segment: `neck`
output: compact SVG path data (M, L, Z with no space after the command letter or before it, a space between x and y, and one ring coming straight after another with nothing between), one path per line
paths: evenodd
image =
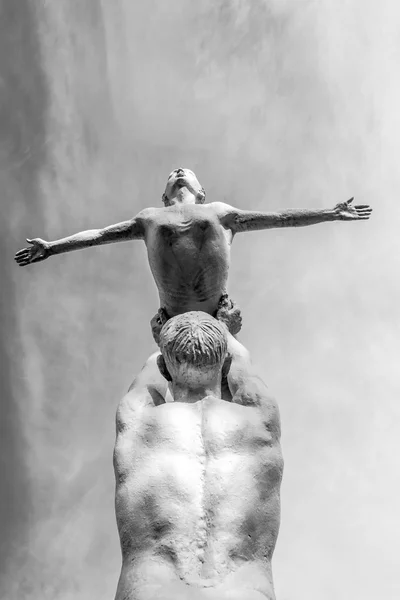
M172 396L175 402L194 403L205 398L207 396L215 396L219 399L221 396L221 375L204 385L193 386L186 383L176 382L171 382L171 388Z
M196 204L196 198L195 194L186 187L181 187L177 192L171 200L172 200L173 204Z

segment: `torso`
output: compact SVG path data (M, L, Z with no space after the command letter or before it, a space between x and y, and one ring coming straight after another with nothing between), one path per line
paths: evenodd
M159 291L160 303L171 316L190 310L201 310L210 314L215 313L220 298L225 291L228 274L232 234L230 230L223 227L218 216L217 203L202 205L182 205L153 209L150 216L145 223L145 237L150 267Z
M271 589L270 562L279 528L279 489L283 465L279 442L279 415L275 403L264 396L260 404L244 406L209 397L193 404L169 403L158 406L132 407L128 396L119 410L119 431L115 451L115 464L117 484L116 509L123 556L123 567L120 584L123 589L125 580L146 583L146 573L169 572L184 582L197 581L198 586L223 585L224 578L232 577L242 569L253 569L251 579L260 588Z

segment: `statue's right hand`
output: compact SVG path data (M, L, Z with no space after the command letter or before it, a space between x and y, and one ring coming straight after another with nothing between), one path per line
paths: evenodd
M27 239L27 243L31 244L31 247L24 248L18 251L15 256L15 259L19 266L25 266L32 263L41 261L46 259L49 255L49 243L39 237L34 239Z

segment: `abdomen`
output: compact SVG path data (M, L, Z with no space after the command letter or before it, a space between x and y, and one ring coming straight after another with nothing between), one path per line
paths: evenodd
M201 310L212 313L216 310L219 299L225 291L228 274L230 254L230 245L221 227L209 221L198 221L187 225L183 224L161 225L154 232L149 234L149 238L146 242L147 246L150 266L159 291L161 304L173 315L190 310Z

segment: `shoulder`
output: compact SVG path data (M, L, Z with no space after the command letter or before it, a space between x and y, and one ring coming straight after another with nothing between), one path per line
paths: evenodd
M121 400L118 405L116 418L117 422L117 430L120 430L129 423L133 424L142 415L144 410L151 408L165 401L168 389L168 385L166 381L162 376L158 368L157 359L160 353L155 351L147 360L141 371L134 379L127 392Z
M270 393L266 385L258 375L250 375L240 387L233 398L233 402L256 409L261 412L265 421L279 428L280 424L279 408L275 398Z
M136 216L134 220L142 222L147 222L156 219L162 209L163 208L153 207L147 207L139 212Z
M144 238L148 229L152 224L157 222L160 218L160 208L149 207L142 210L130 221L133 233L137 237Z
M226 203L220 202L215 202L208 205L213 211L219 219L222 225L228 228L232 228L235 222L235 219L238 214L238 209L237 209Z
M205 205L204 206L208 207L215 212L220 215L228 214L234 211L235 209L230 205L226 203L222 202L213 202Z

